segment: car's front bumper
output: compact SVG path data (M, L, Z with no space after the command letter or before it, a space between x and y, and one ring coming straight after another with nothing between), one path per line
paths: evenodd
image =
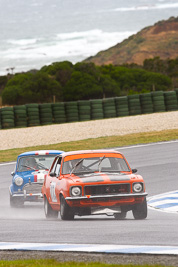
M135 197L146 197L148 195L145 191L144 193L139 193L119 194L105 195L101 195L87 196L71 197L66 197L65 199L70 201L74 200L78 200L93 199L98 199L102 198L101 199L105 198L106 199L119 197L121 198L132 197L130 198Z
M74 207L82 208L91 207L109 207L118 206L116 207L125 206L132 206L135 204L142 203L147 195L147 193L145 192L143 193L137 193L123 194L103 195L88 196L72 197L67 197L65 198L69 206Z
M24 201L39 201L43 199L43 196L41 192L39 193L27 193L26 190L20 191L14 191L12 192L9 187L9 191L12 198L20 199Z

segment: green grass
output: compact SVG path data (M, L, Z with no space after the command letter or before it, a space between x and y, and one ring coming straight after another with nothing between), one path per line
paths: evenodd
M91 263L92 262L86 263L70 262L60 263L55 260L51 259L44 259L46 260L40 259L42 260L25 260L7 261L0 261L0 267L2 266L3 267L7 266L8 267L50 267L54 266L59 267L133 267L133 265L127 265L111 264L97 263L99 262ZM134 267L141 267L139 266L145 267L149 267L149 265L134 265ZM161 265L150 265L150 267L164 267Z
M120 136L113 136L96 138L70 142L66 142L55 144L50 145L34 146L30 147L13 149L5 150L1 150L0 153L0 162L2 162L15 161L18 155L26 151L35 150L45 150L54 149L66 151L70 151L77 150L109 148L115 147L119 147L131 145L150 143L164 141L174 140L178 139L178 129L174 129L176 130L167 130L163 131L151 132L132 134Z

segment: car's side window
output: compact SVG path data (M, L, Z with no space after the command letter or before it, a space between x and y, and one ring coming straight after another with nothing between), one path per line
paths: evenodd
M55 172L57 177L59 176L60 172L61 163L62 159L60 156L59 159L57 161L56 168Z
M51 168L51 173L54 173L56 177L58 177L60 172L61 163L62 159L60 156L57 160L56 158L56 161L52 169Z
M53 166L50 172L52 173L56 173L56 167L58 160L57 158L56 161Z
M117 167L116 168L120 171L129 171L129 169L124 159L118 158L116 160L116 165Z

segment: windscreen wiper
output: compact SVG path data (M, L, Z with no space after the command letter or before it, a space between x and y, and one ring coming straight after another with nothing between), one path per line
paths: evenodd
M77 166L78 166L83 162L84 158L82 159L81 159L75 164L70 173L70 177L72 173L73 173Z
M38 162L38 166L45 169L48 169L46 166Z
M100 158L98 166L99 172L101 172L101 166L100 168L101 162L105 159L105 155L101 158Z
M37 170L36 169L30 166L26 165L20 165L23 167L29 168L33 170Z

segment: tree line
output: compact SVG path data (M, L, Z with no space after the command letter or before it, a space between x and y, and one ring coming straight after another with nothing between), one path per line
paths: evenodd
M158 58L145 60L143 66L139 66L134 64L118 66L110 65L97 66L93 63L86 63L82 62L74 64L68 61L56 62L48 66L43 66L40 70L36 70L4 76L0 76L0 85L3 104L15 105L31 103L39 103L52 102L54 98L56 102L63 101L72 101L94 99L100 98L122 96L124 95L146 93L155 90L163 90L161 91L171 90L177 86L178 82L178 58L174 60L166 60L164 61Z

